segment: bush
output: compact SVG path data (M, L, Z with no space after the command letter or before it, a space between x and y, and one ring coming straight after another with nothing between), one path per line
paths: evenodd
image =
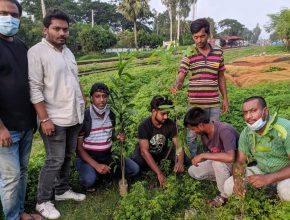
M82 49L83 52L86 53L90 52L101 51L107 48L111 47L116 44L117 40L115 35L109 30L97 25L92 28L88 25L83 25L78 37L81 43Z

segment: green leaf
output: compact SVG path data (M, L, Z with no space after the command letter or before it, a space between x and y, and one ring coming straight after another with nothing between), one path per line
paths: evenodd
M256 152L271 152L272 151L271 148L263 146L257 146L256 148Z

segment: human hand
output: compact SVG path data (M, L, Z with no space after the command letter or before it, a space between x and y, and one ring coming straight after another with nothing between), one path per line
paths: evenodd
M96 171L101 174L106 174L111 172L111 170L110 172L111 168L105 164L97 164L95 167Z
M172 85L172 87L171 85L169 89L171 93L172 93L175 97L177 93L177 89L175 85Z
M268 185L272 183L270 178L266 175L258 174L254 175L252 175L247 177L247 181L253 185L253 186L257 188L261 188Z
M125 142L126 137L125 134L126 133L119 133L117 137L117 139L121 142Z
M225 99L223 101L222 107L222 111L223 113L227 113L229 110L229 106L228 101L229 100Z
M0 147L7 147L11 146L13 142L10 134L7 128L4 125L0 127Z
M175 164L174 171L174 172L178 173L177 172L181 173L184 172L184 166L183 161L179 161Z
M200 155L196 155L193 159L192 157L191 163L192 161L192 165L197 166L199 165L197 164L201 162L205 159L203 159L203 154L198 154Z
M161 172L157 174L157 177L161 188L164 188L165 186L166 178L162 172Z
M246 192L245 181L242 179L237 179L239 180L235 180L234 185L234 186L233 190L236 195L240 197L244 197Z
M41 123L41 128L43 133L48 136L51 136L55 134L55 127L52 121L50 119L46 121Z

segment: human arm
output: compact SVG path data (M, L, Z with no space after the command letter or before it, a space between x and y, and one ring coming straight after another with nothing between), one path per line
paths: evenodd
M7 147L11 146L11 145L13 142L10 134L8 130L0 118L0 146L3 147Z
M275 172L267 174L255 174L247 177L247 181L253 185L254 187L259 188L284 180L290 178L290 165L287 166ZM290 154L288 154L288 157L290 161Z
M172 140L173 143L176 149L177 156L177 160L175 165L174 168L174 172L184 172L184 152L182 148L178 146L177 136L175 136Z
M230 150L226 152L216 153L212 153L208 152L197 155L192 159L192 164L196 166L198 166L198 162L199 163L205 160L210 160L223 162L228 163L232 163L234 162L234 158L235 152L234 150Z
M139 143L141 155L144 159L153 172L156 174L161 187L164 187L166 179L166 177L165 176L156 163L151 154L149 151L149 141L146 139L139 139Z
M226 81L224 73L224 71L220 71L222 72L219 72L218 77L219 88L221 95L222 93L223 98L222 111L223 113L228 112L229 107L227 93Z
M179 72L177 76L177 79L176 80L170 88L171 93L174 95L176 95L178 89L179 90L181 89L184 82L185 76L186 78L186 73L184 72Z
M111 168L105 164L101 164L96 161L84 150L82 146L83 144L83 137L79 137L78 140L77 149L77 153L80 158L94 168L98 173L103 174L110 173L110 170Z
M45 108L45 105L43 101L35 104L34 103L34 107L37 113L38 117L40 121L40 124L42 131L44 134L49 136L54 134L55 130L55 127L52 121L49 117Z

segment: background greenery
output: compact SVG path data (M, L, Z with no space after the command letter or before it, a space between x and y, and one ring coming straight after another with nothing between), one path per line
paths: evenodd
M117 178L106 178L98 183L96 192L87 193L87 199L83 202L79 203L71 201L63 202L56 202L56 206L60 211L63 219L124 219L183 219L185 209L191 209L192 219L233 219L240 214L241 201L233 197L225 207L214 209L206 205L206 201L214 197L218 192L214 183L206 181L199 181L191 179L186 171L183 175L172 175L164 165L165 170L170 173L165 190L158 188L156 177L152 172L144 173L136 179L130 181L130 193L124 198L120 198L118 193ZM168 88L175 79L179 61L182 56L183 47L172 51L162 51L156 52L156 59L162 59L158 65L148 65L134 68L134 63L126 70L133 78L131 101L135 106L129 119L133 121L126 129L127 140L126 144L129 154L133 151L136 141L137 125L150 114L148 110L150 100L154 95L162 94L171 96ZM228 92L230 103L230 113L222 115L221 120L230 123L241 132L244 125L241 112L241 104L244 98L254 95L260 95L265 97L272 113L280 106L279 116L290 119L290 107L289 103L290 91L290 81L285 82L277 83L270 82L244 88L237 87L228 83ZM281 202L277 197L270 199L266 197L263 190L250 189L244 204L246 219L290 219L290 203ZM39 171L44 161L44 147L41 139L37 131L34 138L32 151L29 166L29 174L26 205L27 211L34 211L36 200L36 191ZM229 63L240 57L251 55L267 54L290 53L283 47L253 47L225 51L225 62ZM105 82L110 88L114 88L109 76L117 76L115 71L79 77L87 98L92 84L96 82ZM78 175L72 162L71 184L75 191L86 192L79 184ZM186 94L186 83L179 96L177 103L184 115L187 107ZM180 114L179 119L184 117ZM274 71L268 74L275 74Z

